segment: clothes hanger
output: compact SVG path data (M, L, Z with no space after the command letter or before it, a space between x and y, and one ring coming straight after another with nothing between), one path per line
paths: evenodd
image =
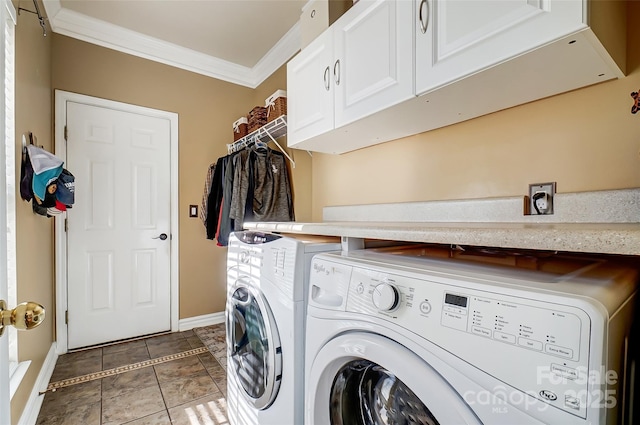
M263 151L268 150L268 144L263 141L259 141L259 140L254 143L254 149Z

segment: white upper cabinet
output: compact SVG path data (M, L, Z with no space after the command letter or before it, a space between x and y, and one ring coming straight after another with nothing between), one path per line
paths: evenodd
M324 32L287 64L287 142L290 147L302 141L334 129L334 95L332 70L333 60L333 36L332 29L330 28Z
M406 22L411 22L413 13L411 2L406 0L360 0L328 29L301 51L287 66L288 101L288 146L310 150L315 147L304 141L392 106L414 96L413 81L413 28Z
M624 1L576 0L360 0L288 64L288 143L290 147L330 153L342 153L439 128L540 99L624 76L626 47L626 5Z
M460 79L496 64L512 59L517 56L587 27L584 23L584 5L583 1L550 0L415 0L416 14L416 94L421 94Z
M413 84L413 32L411 26L406 24L412 20L411 2L406 0L361 0L353 7L362 6L361 11L348 17L337 21L334 25L334 45L338 79L335 86L335 126L339 127L410 98L414 95Z

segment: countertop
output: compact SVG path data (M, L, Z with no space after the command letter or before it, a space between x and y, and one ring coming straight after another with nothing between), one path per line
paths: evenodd
M528 249L607 254L640 255L640 223L477 223L399 222L345 222L251 222L245 223L245 228L271 232L333 236L356 238L429 243L486 246L505 248Z
M323 207L323 222L267 222L245 223L246 228L275 232L412 242L465 245L505 248L526 249L640 256L640 188L570 193L556 193L553 198L554 213L550 215L523 215L523 206L528 200L522 196L495 198L336 206Z

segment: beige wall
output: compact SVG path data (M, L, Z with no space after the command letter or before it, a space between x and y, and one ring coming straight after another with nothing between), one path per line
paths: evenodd
M18 302L35 301L45 305L47 316L41 326L30 331L18 333L18 349L20 361L31 360L32 364L11 403L12 422L17 423L29 397L41 367L54 340L54 315L55 317L53 250L53 220L33 214L31 204L21 200L18 190L16 195L17 255L17 294ZM51 56L51 37L44 37L35 15L23 12L18 17L16 30L16 178L18 188L19 178L22 133L32 132L37 137L38 144L51 151L53 147L52 137Z
M225 269L226 249L207 239L201 219L188 217L188 207L192 204L201 205L205 178L209 164L226 154L226 144L233 142L232 123L258 105L263 105L266 98L276 90L285 88L286 73L284 66L258 88L254 90L143 59L135 57L59 35L53 35L53 57L52 74L53 88L179 113L179 206L180 256L179 263L180 305L179 318L184 319L224 311L226 279ZM306 215L310 219L310 199L307 199ZM309 187L310 171L307 171L306 183Z
M640 187L640 114L632 115L630 111L632 104L630 93L640 88L640 1L628 2L627 77L510 109L444 128L338 156L313 154L313 220L322 220L322 207L330 205L347 205L377 203L526 195L530 183L556 181L558 192L573 192L636 187Z

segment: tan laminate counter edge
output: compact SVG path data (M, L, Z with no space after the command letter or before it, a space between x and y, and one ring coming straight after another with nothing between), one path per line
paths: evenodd
M284 233L307 234L414 242L485 246L509 248L629 255L640 255L640 223L599 223L595 224L583 223L445 223L385 222L337 222L307 223L247 222L244 227L248 229Z

